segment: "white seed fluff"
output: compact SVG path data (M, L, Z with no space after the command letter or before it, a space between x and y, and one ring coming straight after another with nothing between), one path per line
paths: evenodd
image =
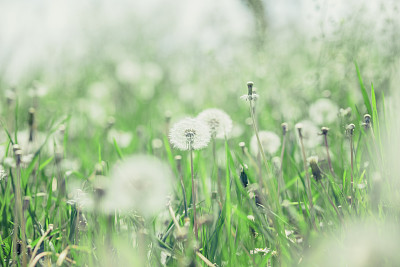
M170 142L174 148L181 150L189 150L189 148L196 150L201 149L206 147L210 141L211 137L210 130L209 126L205 123L197 119L189 118L185 118L174 124L170 130L169 136Z
M319 99L310 106L309 111L309 115L310 117L316 124L321 125L330 124L334 122L338 117L339 107L332 101L326 98L323 98Z
M273 132L269 131L261 131L258 133L260 140L261 144L265 153L271 155L277 152L279 148L281 145L281 141L279 136ZM256 135L253 135L250 142L250 147L251 151L254 156L257 156L259 152L259 148L257 140Z
M312 122L308 120L304 120L299 123L296 124L296 128L301 127L301 132L303 137L303 141L305 148L311 149L321 144L322 140L322 136L318 134L320 133L320 129Z
M147 218L155 215L163 209L167 203L168 197L172 193L173 176L172 172L167 164L155 157L146 155L136 155L127 158L113 166L110 172L111 179L109 188L107 189L104 204L105 211L111 212L116 209L123 211L135 210Z
M197 117L197 118L205 123L209 126L211 132L211 136L215 136L215 138L222 139L224 139L232 130L232 121L229 115L222 110L215 108L210 108L212 109L207 109L201 112Z

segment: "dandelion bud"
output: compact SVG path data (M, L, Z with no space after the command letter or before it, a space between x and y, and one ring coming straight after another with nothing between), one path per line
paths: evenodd
M247 168L248 169L247 165L243 165L242 167L241 165L240 178L242 183L244 187L247 187L248 183L248 178L246 172Z
M364 117L364 121L363 125L365 130L368 130L371 126L371 115L367 114L365 114Z
M301 123L297 123L295 126L296 130L297 129L299 136L300 137L302 137L302 131L303 125Z
M320 181L322 178L322 172L318 165L318 158L317 156L313 156L309 158L308 157L308 161L312 171L313 177L314 177L316 181Z
M27 253L30 258L32 255L32 246L31 245L27 245Z
M288 130L288 123L285 122L281 124L283 136L284 134L285 136Z
M245 154L245 150L246 146L245 148L245 142L241 142L240 141L239 146L242 150L242 153Z
M248 95L251 96L252 96L253 92L253 87L254 83L252 81L248 81L250 82L247 82L248 91Z
M97 163L95 166L95 174L98 175L103 175L103 165L101 163Z
M176 155L174 158L176 162L177 166L177 168L180 172L181 168L181 164L182 156L180 155Z
M14 152L16 159L16 163L17 167L19 167L21 163L22 154L22 150L17 150Z
M21 148L18 144L14 144L13 147L14 154L17 150L21 150Z
M346 128L346 130L347 134L352 136L354 134L355 126L354 124L349 124Z
M7 105L10 106L15 102L16 96L15 92L14 90L16 89L10 89L12 90L7 90L5 94L6 95Z
M29 112L28 123L29 127L33 127L35 119L35 109L32 107L31 107L28 112Z
M56 152L55 153L55 162L58 164L62 161L64 153L63 149L62 147L58 147Z
M321 134L323 135L327 135L329 130L330 129L326 127L322 127L321 130Z

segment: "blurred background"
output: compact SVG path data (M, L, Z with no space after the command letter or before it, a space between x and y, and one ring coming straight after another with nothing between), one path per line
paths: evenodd
M147 1L110 0L92 1L61 0L9 1L1 0L0 5L0 82L2 94L6 89L15 88L21 97L36 85L44 88L38 93L60 96L52 105L58 110L62 107L69 109L76 105L83 107L77 99L85 99L87 113L94 113L100 123L106 115L113 115L118 107L128 108L127 112L137 111L138 101L147 101L152 113L162 114L167 110L180 113L198 111L206 106L224 105L228 111L236 111L239 96L245 93L245 85L248 80L254 81L260 95L260 105L277 120L296 120L302 117L301 107L317 97L329 97L338 102L343 102L343 97L358 101L360 97L354 64L357 60L366 85L374 82L378 92L393 88L392 75L398 71L399 40L398 1L374 1L368 4L357 1L322 1L316 0L294 1L236 0L172 1L151 0ZM58 101L75 101L62 106ZM96 104L101 106L96 112Z
M295 122L312 120L315 125L314 136L321 126L333 127L332 136L344 136L344 129L337 119L338 110L345 118L348 106L353 112L345 123L360 122L359 116L366 113L355 66L357 62L368 93L372 82L377 96L378 112L384 112L382 104L384 95L388 114L394 125L399 126L396 109L400 64L400 35L399 2L395 0L370 1L344 0L329 1L325 0L217 0L134 1L122 0L0 0L0 116L12 133L18 127L24 135L20 139L27 139L28 108L35 107L38 140L42 143L57 121L65 120L69 140L65 150L67 169L81 170L84 177L93 172L99 146L104 140L110 144L101 148L110 161L118 159L112 144L114 138L125 154L153 150L156 139L160 150L165 129L165 116L174 121L185 116L194 116L205 108L218 107L225 110L234 120L234 145L244 140L248 142L252 134L248 121L248 106L239 97L247 93L246 81L253 80L259 97L256 106L259 129L280 132L280 124L286 120L292 129ZM363 260L351 262L353 266L366 266L373 252L398 260L396 250L382 250L386 243L395 248L399 231L389 220L387 224L370 223L359 229L356 223L340 236L347 252L343 252L330 237L320 244L322 261L310 252L311 262L333 263L332 255L324 255L333 247L338 249L333 251L345 258L359 252ZM394 184L398 189L398 138L399 128L394 127L389 139L381 141L387 148L389 186ZM395 200L392 209L399 213L399 194L385 194L384 200ZM322 125L323 120L315 116L324 112L334 115L329 125ZM339 146L332 146L336 157L344 157ZM375 229L381 229L383 235L367 235ZM383 172L375 177L378 184L385 178ZM55 137L47 150L54 152ZM15 109L20 117L13 123ZM3 131L0 135L2 144L6 139ZM347 249L360 246L360 251Z

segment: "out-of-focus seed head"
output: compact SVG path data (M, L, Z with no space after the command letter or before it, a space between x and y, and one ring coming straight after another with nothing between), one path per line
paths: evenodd
M309 116L313 122L317 124L317 125L328 124L328 125L336 121L337 120L337 116L339 109L337 105L331 100L326 98L322 98L317 100L317 101L310 105L309 110Z
M213 138L224 139L232 130L232 121L229 115L222 110L214 108L213 108L202 111L196 118L203 122L209 126L211 135Z
M281 140L279 136L273 132L269 131L259 131L258 135L263 149L266 154L272 155L277 152L281 145ZM256 134L255 136L254 134L250 142L250 147L251 151L254 156L257 156L259 152L259 147Z
M156 138L152 140L152 148L155 150L161 149L163 147L163 143L161 139Z
M319 135L320 131L320 130L312 121L306 120L304 120L296 124L296 128L298 132L298 136L303 140L304 147L308 149L312 149L319 145L322 141L322 136Z
M150 217L158 214L161 210L165 209L165 205L172 190L173 178L173 174L169 166L159 159L153 156L143 155L136 155L127 158L113 166L110 172L110 184L106 190L106 195L102 203L105 210L112 213L116 209L125 212L135 210L145 217Z

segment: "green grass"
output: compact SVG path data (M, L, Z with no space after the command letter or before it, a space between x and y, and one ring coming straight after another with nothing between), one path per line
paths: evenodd
M384 86L394 75L392 58L397 57L396 50L384 55L369 42L368 33L353 41L351 31L342 31L335 41L318 40L321 47L317 57L313 46L300 36L298 45L290 44L282 54L275 53L271 42L244 45L246 52L225 65L218 63L217 55L210 51L199 64L196 58L185 57L183 67L170 58L159 57L154 59L163 71L162 78L153 83L147 77L131 84L115 76L116 63L106 56L91 55L67 76L60 75L57 79L40 70L19 81L16 99L6 99L7 80L0 75L0 153L0 165L6 173L0 177L0 260L2 266L22 265L22 255L13 250L13 239L22 240L21 234L26 234L27 256L30 265L36 260L37 266L321 266L335 266L331 254L337 257L337 266L391 266L400 263L397 254L389 248L375 248L382 240L370 241L375 232L396 249L392 242L397 237L396 226L400 220L398 176L388 150L396 144L391 138L396 129L389 107L390 91ZM122 212L117 209L110 213L102 212L101 200L114 165L134 154L146 154L155 156L167 164L174 175L170 204L171 210L166 206L158 215L148 218L135 211ZM229 114L241 133L224 140L216 140L214 152L211 142L205 149L193 152L194 174L197 186L197 220L201 222L197 241L193 232L193 216L190 152L174 150L169 141L168 130L175 121L187 115L194 116L209 107L219 107ZM334 173L330 171L323 141L304 151L306 157L318 155L322 178L321 184L315 180L308 162L305 169L295 124L299 121L313 119L307 108L320 98L329 98L341 108L351 107L351 113L337 117L334 121L323 126L329 127L328 139ZM253 117L259 130L270 130L281 135L280 123L289 122L289 127L284 150L280 159L282 146L272 155L256 156L251 153L250 139L256 133L251 123ZM255 79L259 97L255 104L255 114L249 114L249 103L238 98L247 92L246 83L248 78ZM52 88L46 96L30 97L23 89L33 86L35 78L41 80ZM18 183L22 193L24 229L14 232ZM72 189L78 187L96 200L91 208L84 208L74 201ZM108 96L96 98L87 88L95 82L103 82L108 88ZM35 107L34 140L30 143L23 134L30 130L28 109ZM125 147L116 136L108 137L112 128L131 134L132 139ZM22 146L23 156L31 155L31 159L18 165L15 161L14 144ZM352 152L346 128L349 124L355 124ZM373 118L367 130L362 123L366 112ZM191 89L182 89L182 85L195 86L193 98L185 94ZM141 90L154 86L154 94L148 98ZM380 260L368 261L365 250ZM308 197L307 177L311 178L311 191ZM187 68L184 79L174 77ZM359 255L364 256L364 263L354 263ZM361 49L371 51L371 57L363 56ZM278 180L282 175L285 186L278 187ZM244 185L241 179L245 173L249 183ZM355 156L353 167L350 161L351 153ZM179 167L176 159L178 155L182 157ZM244 150L237 144L246 142ZM357 235L358 228L367 230ZM185 220L185 199L188 213ZM335 63L341 65L341 71L337 70ZM155 139L162 146L154 146ZM181 187L181 176L185 192Z

